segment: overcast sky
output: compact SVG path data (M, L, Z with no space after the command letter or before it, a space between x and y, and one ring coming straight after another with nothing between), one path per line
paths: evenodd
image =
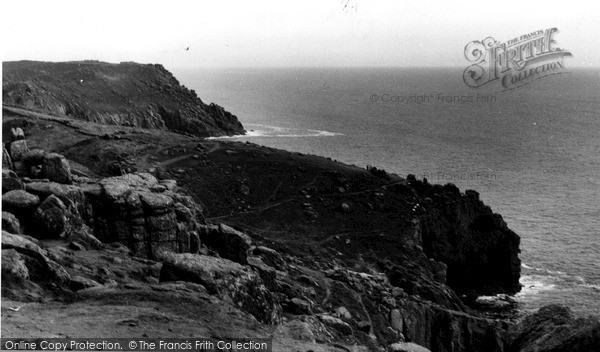
M443 1L439 2L355 0L287 1L195 1L59 0L15 1L1 3L1 53L3 61L28 59L33 60L60 61L90 59L113 62L132 61L147 63L161 63L170 68L196 67L311 66L468 66L463 54L464 46L470 41L491 36L502 42L536 30L557 27L560 31L555 37L558 47L570 50L574 56L568 59L568 66L600 67L600 7L593 2L561 1Z

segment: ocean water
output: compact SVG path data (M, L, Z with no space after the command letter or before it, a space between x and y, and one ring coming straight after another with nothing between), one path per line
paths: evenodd
M482 200L503 216L509 227L521 236L522 290L515 298L521 310L527 312L551 303L567 304L578 314L600 314L600 70L570 69L561 74L537 80L520 88L503 92L497 87L470 89L462 83L462 68L413 69L405 68L368 69L278 69L186 69L173 71L183 84L195 90L205 102L215 102L237 115L250 134L236 139L289 150L326 156L358 166L373 165L400 175L414 174L433 183L455 183L461 190L474 189L480 192Z

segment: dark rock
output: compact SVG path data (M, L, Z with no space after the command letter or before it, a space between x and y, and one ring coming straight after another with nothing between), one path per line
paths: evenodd
M63 238L69 229L68 212L67 208L63 202L56 195L51 195L45 199L36 210L34 214L34 220L38 229L42 235L47 238Z
M11 234L2 230L2 249L13 249L18 252L25 261L29 274L30 280L41 282L53 282L62 285L68 284L70 277L64 268L54 261L49 259L46 251L33 242L26 238L18 235Z
M257 270L261 278L265 285L268 289L273 290L276 288L276 282L277 274L275 269L265 264L260 258L254 257L248 257L247 260L249 266Z
M293 298L285 305L284 310L287 312L298 315L306 314L307 315L312 314L311 305L310 303L302 299L298 298Z
M42 171L45 177L51 181L56 182L62 184L70 184L72 181L70 166L68 162L65 157L59 154L55 153L52 153L44 155L43 160Z
M25 188L24 183L19 179L15 173L9 170L3 170L2 175L2 194L15 190L24 190Z
M164 253L164 260L160 275L160 282L173 281L188 281L204 285L210 294L215 295L222 299L228 299L239 305L241 309L251 314L263 323L274 324L280 321L281 308L274 297L265 287L258 274L248 268L229 260L193 254L182 254Z
M34 195L23 190L16 190L5 193L2 197L2 204L4 209L18 216L22 214L30 213L40 204L40 200L38 196Z
M38 165L42 165L44 161L44 157L46 154L45 150L40 149L33 149L28 152L24 154L22 160L24 164L28 167L30 167Z
M248 251L251 246L251 240L249 236L221 223L219 226L207 225L202 225L200 228L200 236L201 242L209 248L218 252L221 257L229 259L238 263L244 264L248 264Z
M29 148L28 148L26 140L16 140L18 141L11 142L9 147L10 155L11 159L13 163L19 161L21 161L24 155L29 152Z
M2 229L10 233L17 234L21 234L21 228L19 220L11 213L4 211L2 213Z
M576 318L569 308L558 305L550 305L539 309L536 313L526 317L508 331L507 352L584 352L600 350L600 320L596 317Z

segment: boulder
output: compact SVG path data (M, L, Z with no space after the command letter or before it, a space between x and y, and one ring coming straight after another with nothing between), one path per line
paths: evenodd
M508 331L508 340L506 352L572 352L597 351L600 346L600 320L596 317L576 317L569 308L558 305L551 305L540 308L536 313L526 317Z
M400 312L398 309L392 309L390 313L390 326L395 330L400 333L403 333L404 329L404 322Z
M17 140L10 143L10 147L9 148L11 160L14 162L21 161L24 155L29 152L29 148L28 148L26 140Z
M63 184L70 184L72 181L70 166L68 162L65 157L59 154L55 153L49 153L44 156L43 159L42 171L46 178L47 178L51 181Z
M16 215L20 216L31 212L40 204L40 200L38 196L34 195L23 190L14 190L4 194L2 197L2 204L4 209Z
M19 220L11 213L4 211L2 213L2 229L11 233L16 234L20 234L21 232L21 228Z
M25 262L21 256L16 250L12 249L3 249L1 259L2 277L2 281L6 282L23 281L29 279L29 272L25 263Z
M51 238L60 238L64 237L68 229L69 225L68 217L69 213L65 205L60 198L54 195L51 195L45 199L36 210L34 214L34 220L39 231L44 237Z
M221 223L219 226L209 225L200 225L200 236L201 242L209 248L218 252L221 257L229 259L238 263L244 264L248 264L248 251L251 246L251 240L249 236Z
M231 301L263 323L274 324L280 321L281 315L281 308L272 293L266 289L258 274L249 268L226 259L193 254L183 254L165 253L163 264L160 275L160 282L177 281L187 281L196 283L205 287L209 293L223 299Z
M66 284L70 281L70 277L64 268L54 261L49 259L46 251L30 240L22 236L11 234L3 230L2 233L2 246L3 250L9 249L13 249L21 255L25 262L29 273L29 277L32 281L45 282L53 282L62 285Z
M23 130L19 127L13 128L15 127L11 128L11 135L12 141L23 140L25 139L25 135Z
M42 200L44 200L51 195L55 195L57 197L70 209L77 209L80 215L84 216L86 212L86 197L83 189L78 186L72 185L67 185L54 182L31 182L26 184L25 188L27 192L37 195Z
M2 177L2 194L15 190L24 190L25 188L24 183L19 179L15 173L9 170L3 168Z

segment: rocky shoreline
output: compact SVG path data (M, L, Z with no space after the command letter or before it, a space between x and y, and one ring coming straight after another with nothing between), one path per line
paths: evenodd
M271 338L276 351L594 351L600 340L600 322L594 318L575 318L565 307L551 306L521 320L484 315L470 304L478 295L513 294L520 290L519 238L496 213L480 201L477 191L461 191L453 185L433 185L409 175L405 178L372 168L365 169L343 164L321 157L281 151L252 144L201 139L195 136L151 128L98 124L93 119L51 115L37 110L3 106L2 257L2 337L181 337L185 336Z

